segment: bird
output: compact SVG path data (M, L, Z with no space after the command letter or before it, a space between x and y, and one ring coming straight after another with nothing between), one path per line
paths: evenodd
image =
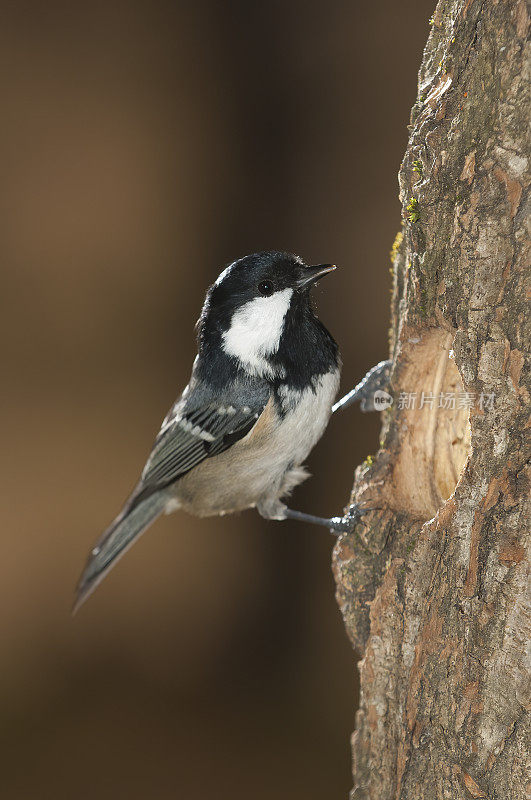
M367 400L367 378L376 371L368 388L374 388L386 373L382 361L348 396L334 406L340 378L341 362L337 343L315 313L310 292L317 282L336 269L334 264L307 265L299 256L280 251L268 251L247 255L230 263L208 289L197 325L198 348L188 384L165 417L138 482L124 506L91 551L77 588L73 611L78 609L122 556L160 514L181 510L200 517L228 514L254 508L268 520L296 519L325 526L337 534L351 529L363 511L352 505L349 518L318 517L288 508L284 500L308 475L303 463L324 432L333 411L358 399Z

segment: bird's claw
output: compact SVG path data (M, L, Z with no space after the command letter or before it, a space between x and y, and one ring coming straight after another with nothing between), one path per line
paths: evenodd
M369 512L381 510L381 507L368 506L362 507L356 503L352 503L347 512L343 517L334 517L329 521L334 524L330 529L332 533L352 533L355 527L360 520L362 516Z
M373 509L370 508L361 508L358 504L354 503L349 508L348 512L342 517L334 517L329 521L334 524L331 527L331 532L336 533L351 533L356 525L364 514Z

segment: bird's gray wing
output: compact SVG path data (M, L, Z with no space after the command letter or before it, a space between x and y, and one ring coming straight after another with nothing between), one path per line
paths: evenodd
M169 498L166 488L205 459L222 452L247 434L256 423L267 402L266 397L262 396L249 405L237 405L207 402L201 403L183 399L174 406L165 420L144 469L139 483L119 515L107 529L92 550L78 585L74 611L78 608L92 592L118 560L150 524L162 513Z
M165 422L158 436L144 469L137 491L143 496L166 487L185 474L202 461L225 450L248 433L255 424L265 406L265 402L256 402L252 405L242 405L236 406L229 403L225 405L218 402L199 406L177 405L174 412Z

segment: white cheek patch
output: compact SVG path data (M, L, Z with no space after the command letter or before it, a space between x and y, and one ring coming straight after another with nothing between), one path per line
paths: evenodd
M258 297L245 304L235 312L231 320L230 328L223 334L223 347L226 353L239 359L247 368L258 374L272 373L272 369L266 358L277 351L284 326L285 317L290 305L293 289L287 288L268 297Z

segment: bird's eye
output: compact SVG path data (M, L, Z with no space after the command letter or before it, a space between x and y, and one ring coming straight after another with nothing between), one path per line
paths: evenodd
M270 281L262 281L258 286L258 290L262 295L267 296L271 295L274 291L274 284Z

